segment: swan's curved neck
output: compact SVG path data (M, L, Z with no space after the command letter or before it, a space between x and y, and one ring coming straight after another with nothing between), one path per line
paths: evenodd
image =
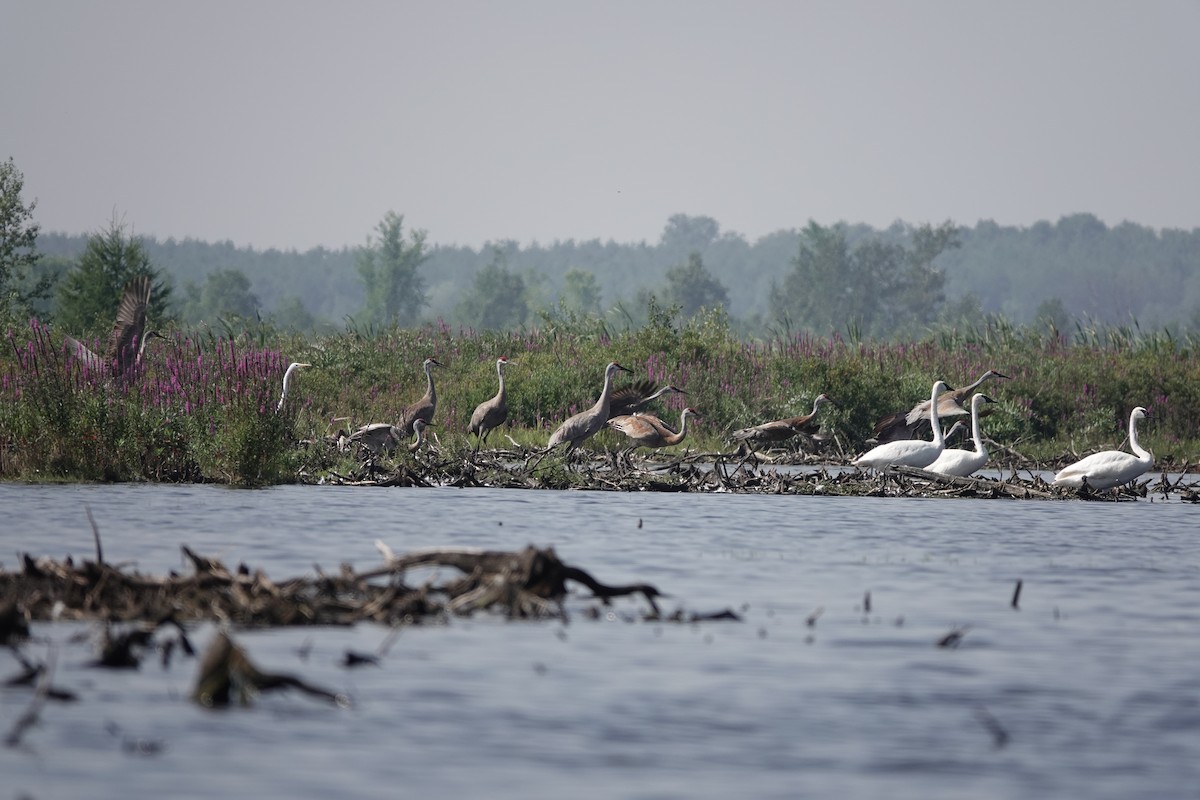
M931 395L930 406L930 419L933 435L932 444L939 447L944 447L944 435L940 423L938 411L938 396L943 385L940 381L934 384Z
M984 452L984 445L982 439L979 421L979 410L983 403L982 397L977 396L973 398L971 407L972 417L972 434L977 454Z
M1129 421L1128 431L1131 450L1143 461L1149 460L1152 461L1153 457L1151 453L1143 448L1140 444L1137 435L1137 419L1136 415L1131 413Z

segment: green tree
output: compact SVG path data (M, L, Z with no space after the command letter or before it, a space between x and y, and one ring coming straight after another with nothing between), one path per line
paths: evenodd
M894 237L874 236L860 240L851 248L845 226L823 227L811 221L802 232L799 252L781 286L774 287L769 302L772 316L789 328L797 327L823 334L839 331L882 337L914 334L937 319L944 301L945 274L931 263L947 248L957 246L957 228L948 222L936 228L926 225L912 231L907 245Z
M683 318L690 318L704 308L728 311L729 300L728 289L705 268L700 252L689 253L687 264L671 267L666 274L666 285L661 295L668 305L677 306Z
M494 252L492 262L477 273L471 291L456 308L458 318L479 330L502 330L518 327L524 323L528 313L528 304L526 298L526 283L522 276L507 269L505 254L497 248Z
M36 200L26 205L21 197L24 185L24 178L11 157L5 162L0 162L0 315L28 312L35 302L50 296L54 273L35 274L35 269L41 257L36 247L40 226L32 221Z
M249 278L239 269L218 269L208 275L202 287L191 284L186 287L187 301L182 314L183 318L190 323L215 320L222 317L254 318L262 303L250 289L251 285Z
M170 318L171 289L151 262L141 238L127 235L125 226L114 217L107 231L91 234L76 267L67 274L59 285L57 320L61 327L77 335L105 333L112 323L127 283L136 276L147 275L152 279L151 298L147 316L151 326L161 325Z
M592 271L578 268L571 268L564 274L562 290L559 299L565 310L585 314L600 313L602 292L595 275Z
M357 256L357 267L366 289L366 321L378 324L405 326L415 324L420 311L427 303L425 283L418 270L428 257L425 242L427 233L422 230L410 231L407 243L403 231L403 216L389 210L376 228L377 238L368 238L368 244L359 250Z
M713 218L705 216L690 216L683 214L676 214L670 217L660 238L660 247L670 251L676 251L680 255L686 252L702 251L718 239L720 232L719 224Z
M280 329L287 332L296 333L310 332L316 328L317 324L316 318L299 297L293 294L286 296L271 315L272 322Z

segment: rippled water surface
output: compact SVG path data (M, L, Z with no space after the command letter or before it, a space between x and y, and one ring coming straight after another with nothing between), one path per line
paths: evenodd
M594 621L577 612L593 605L581 595L568 623L509 622L491 615L402 630L378 666L346 669L339 664L346 650L376 651L389 633L375 626L235 632L236 638L263 669L290 672L353 697L353 707L338 709L297 694L266 695L251 709L206 711L188 702L196 665L176 660L169 670L149 661L137 672L100 671L86 666L93 646L72 640L92 628L74 624L40 624L35 632L55 645L57 684L80 695L77 703L50 703L17 748L0 749L3 796L124 798L132 796L730 798L730 797L1074 798L1195 797L1200 786L1200 546L1193 506L1160 499L1125 503L288 487L248 492L206 486L0 486L0 561L10 570L21 553L90 558L94 552L85 506L93 511L108 561L156 574L181 568L181 543L228 563L262 567L276 581L345 563L366 570L380 562L373 541L381 538L396 551L454 544L504 550L537 543L608 583L650 582L669 595L663 610L735 611L743 621L693 624L639 622L641 600L625 599ZM10 729L29 702L29 689L0 688L0 735ZM955 628L966 631L959 647L942 649L935 643ZM11 654L0 654L0 680L19 671ZM213 629L199 627L191 637L201 648ZM1023 581L1020 609L1010 606L1018 579ZM50 644L27 646L30 655L45 658Z

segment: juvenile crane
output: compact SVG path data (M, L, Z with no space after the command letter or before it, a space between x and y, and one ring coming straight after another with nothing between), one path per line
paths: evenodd
M808 414L770 421L756 426L740 429L731 434L731 439L755 444L776 443L789 439L799 433L808 433L813 429L816 416L821 406L825 404L838 405L826 394L822 393L815 398L812 411Z
M1080 488L1085 482L1092 490L1104 490L1129 483L1153 468L1153 455L1140 446L1137 435L1137 421L1147 417L1149 413L1145 408L1138 406L1131 411L1128 424L1128 438L1133 455L1117 450L1101 451L1085 457L1059 471L1053 480L1053 485Z
M427 378L427 389L425 394L418 400L406 408L401 417L402 421L401 428L405 436L415 432L413 424L417 419L421 419L430 424L435 413L437 400L434 380L432 374L432 368L445 366L432 357L427 357L423 363L423 368Z
M598 400L591 408L576 414L566 420L554 431L549 440L547 450L551 449L559 445L566 444L564 453L568 454L581 443L592 436L604 427L609 415L613 376L619 371L632 372L615 361L607 364L602 391Z
M940 456L925 469L931 472L954 476L967 477L983 467L988 461L988 452L983 442L979 422L980 412L984 403L995 403L993 399L982 393L976 393L971 399L971 425L974 450L960 449L944 449Z
M477 435L475 451L479 450L481 444L485 444L489 433L507 420L508 414L508 408L506 399L505 370L509 362L507 357L502 356L497 359L496 364L499 386L497 394L490 399L479 404L474 411L469 422L468 432Z
M608 420L607 425L625 435L631 442L630 452L639 447L659 448L678 444L683 441L687 433L687 422L690 416L700 420L700 415L693 408L687 407L681 412L679 429L676 433L658 417L652 414L621 415Z
M621 416L630 415L643 410L654 400L668 393L688 394L684 390L669 384L655 391L653 389L654 383L648 380L642 380L614 390L610 400L609 419Z
M78 340L68 335L63 338L70 352L90 370L98 372L110 371L117 376L126 376L140 361L148 340L152 338L167 338L155 331L145 331L146 317L152 289L151 278L145 274L128 281L124 291L103 357L93 352Z
M426 429L435 423L428 423L423 420L418 418L413 424L415 435L414 441L407 446L410 453L416 453L422 446L426 444L425 433Z
M909 410L895 412L880 419L876 424L873 431L875 442L882 443L913 438L922 422L930 418L931 401L922 401ZM986 381L993 378L1008 379L1006 375L994 370L989 369L974 382L957 390L948 390L937 399L939 417L944 418L956 416L966 416L969 412L966 405L974 392Z
M361 427L348 436L347 440L350 445L358 444L377 455L381 453L390 453L405 437L404 431L400 428L389 423L371 423Z
M852 462L855 466L880 470L896 465L903 465L924 468L934 462L944 449L944 435L940 422L937 401L941 393L949 389L943 381L939 380L933 384L930 403L930 419L933 436L932 441L905 439L888 442L877 446Z

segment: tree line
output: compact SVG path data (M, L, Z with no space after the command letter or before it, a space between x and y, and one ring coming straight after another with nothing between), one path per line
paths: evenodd
M578 319L623 326L643 325L656 307L689 318L706 309L726 314L735 329L749 338L789 330L894 340L924 336L934 326L969 327L993 318L1066 329L1081 321L1194 331L1200 328L1200 230L1157 230L1129 223L1110 227L1088 213L1025 227L1005 227L986 220L972 226L895 223L882 231L865 225L809 223L750 241L708 217L677 214L668 219L657 243L562 240L547 244L498 241L476 248L432 244L426 231L408 224L404 215L388 210L359 247L300 251L236 247L232 243L133 236L124 221L114 216L106 229L87 234L44 233L35 221L36 203L22 199L23 178L11 158L0 169L0 313L32 313L75 331L94 331L109 315L125 279L144 272L155 276L154 314L184 325L229 325L256 318L298 332L356 327L412 326L437 320L478 330L507 330Z

